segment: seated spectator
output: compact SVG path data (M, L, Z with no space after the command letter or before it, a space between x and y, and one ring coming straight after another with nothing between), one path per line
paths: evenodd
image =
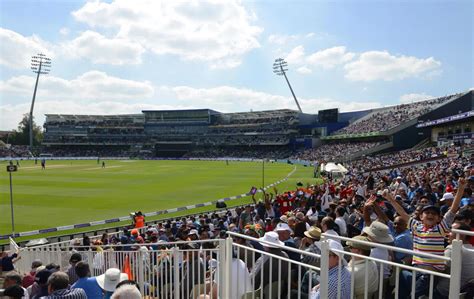
M116 288L116 289L111 297L111 299L141 299L142 297L140 292L137 288L136 286L129 284L125 284Z
M24 299L28 299L29 297L27 292L26 289L21 286L22 280L22 279L21 275L16 272L12 271L5 275L3 286L4 290L15 286L16 287L10 290L14 291L16 289L20 288L23 292L21 298Z
M272 265L272 269L278 269L279 265L279 260L275 258L269 259L267 255L262 255L256 262L250 275L252 281L254 281L254 288L256 289L260 288L264 289L268 284L275 282L279 282L279 276L282 280L288 278L288 263L284 261L281 261L281 273L274 272L270 273L270 262ZM271 254L286 258L289 256L278 246L284 246L284 243L279 240L279 235L275 232L268 232L259 240L264 241L262 244L267 252ZM286 284L282 283L281 286L282 287L281 294L286 294ZM262 279L262 271L263 273L263 282Z
M23 278L22 282L22 286L25 288L27 288L33 284L35 280L36 271L38 267L42 266L42 262L41 261L37 259L32 262L31 269Z
M465 179L460 178L456 195L451 207L442 219L438 207L430 205L423 207L420 221L411 218L405 211L392 197L388 197L391 203L401 217L406 221L410 220L409 225L414 239L413 246L414 251L424 252L437 255L441 255L444 251L444 240L454 219L454 214L458 211L461 198L463 194L466 183ZM445 265L444 260L440 260L414 255L412 264L416 267L420 267L434 271L445 271ZM415 297L417 297L428 294L430 275L421 272L417 272L415 291ZM400 293L401 297L408 297L411 287L412 277L413 273L410 271L402 271L400 282Z
M68 289L69 285L69 279L67 274L58 270L57 272L52 273L48 280L48 291L49 295L41 298L44 299L56 299L60 298L63 299L87 299L86 293L81 289Z
M474 247L469 242L469 236L460 234L459 239L463 242L462 249L461 284L461 292L466 292L469 294L464 298L473 298L474 294L474 287L473 283L474 277ZM436 286L437 291L442 298L448 298L449 292L449 286L450 280L445 278L441 278L439 282ZM455 222L452 226L452 229L464 230L465 231L470 231L470 227L464 224ZM449 245L445 250L444 255L451 258L452 245ZM456 233L451 232L449 236L449 243L451 244L454 239L456 239ZM451 263L447 262L446 266L449 268Z
M319 254L321 253L319 248L315 242L319 242L321 235L321 230L317 227L311 227L309 230L304 232L305 237L302 241L302 246L299 248L307 252L315 254ZM301 262L315 266L319 267L320 260L316 257L308 255L303 255Z
M354 279L354 294L356 299L365 298L365 281L368 282L367 289L368 298L371 298L374 293L378 290L379 282L378 268L375 262L371 260L369 260L355 256L353 256L348 265L348 269ZM362 241L369 242L368 238L363 236L353 236L354 241L348 241L347 244L351 252L361 255L370 256L371 250L370 246L357 242L358 241ZM366 272L367 273L367 281L366 279Z
M388 226L378 221L373 221L369 227L366 226L363 230L363 233L367 235L368 240L375 243L384 244L388 245L394 241L393 237L390 234ZM384 248L375 247L371 249L370 257L377 258L383 260L389 261L391 260L389 251ZM384 269L383 278L389 278L391 271L391 266L387 264L382 265Z
M346 262L344 258L341 253L332 250L344 251L344 249L340 243L340 242L330 239L329 240L329 258L328 265L329 269L328 276L328 299L334 299L338 298L342 299L350 299L351 293L351 274L346 267ZM320 286L318 285L311 290L310 299L320 299ZM338 297L338 287L340 287L340 296Z
M31 298L35 299L43 296L47 296L48 294L48 284L47 284L49 276L53 273L45 268L43 269L38 271L35 276L35 281L33 285L28 288L28 292Z

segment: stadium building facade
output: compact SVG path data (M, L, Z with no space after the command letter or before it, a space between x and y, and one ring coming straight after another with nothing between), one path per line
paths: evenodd
M430 125L420 125L431 121L474 111L473 90L420 102L361 111L339 113L338 109L321 110L318 114L308 114L288 109L233 113L223 113L209 109L167 110L145 110L140 114L118 115L75 115L47 114L44 130L43 152L50 152L57 156L66 155L108 156L115 155L150 157L218 157L288 158L298 150L310 150L325 146L351 144L364 144L350 155L346 155L344 159L354 159L366 155L414 147L438 142L431 134L439 130ZM472 132L473 126L464 124L462 131L454 130L455 134L463 134ZM453 135L448 129L445 135Z

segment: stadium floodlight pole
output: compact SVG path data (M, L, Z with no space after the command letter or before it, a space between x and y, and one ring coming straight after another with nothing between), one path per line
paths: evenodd
M31 105L29 117L29 141L30 151L33 147L33 112L38 83L40 74L48 74L50 70L51 66L51 59L40 53L35 56L32 56L31 63L31 68L33 72L37 74L35 86Z
M287 62L283 59L281 58L277 58L274 63L273 66L273 71L275 74L280 76L283 75L289 87L294 99L299 111L302 113L302 110L297 99L290 83L286 75L286 73L288 70L288 66Z

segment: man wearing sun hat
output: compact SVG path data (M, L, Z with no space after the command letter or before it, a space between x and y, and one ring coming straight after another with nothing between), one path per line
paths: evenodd
M121 273L120 269L114 268L109 268L105 273L96 277L97 282L105 294L105 298L110 298L110 297L115 290L117 284L123 281L128 279L128 275L125 273Z
M274 231L278 233L279 239L279 240L283 242L285 246L293 248L297 248L293 238L292 239L291 235L293 231L288 224L284 223L279 223L275 229ZM290 259L297 261L301 260L300 259L300 255L293 251L288 250L284 251L286 252Z
M320 228L313 226L310 229L304 232L305 238L303 238L302 245L307 246L304 250L309 253L317 254L321 253L320 249L317 245L316 243L319 242L321 236L321 232ZM301 261L303 263L319 267L320 262L319 258L313 256L307 255L303 255ZM304 248L299 248L302 249Z
M370 226L364 227L363 232L371 242L383 244L391 244L394 240L393 236L390 233L388 226L383 223L379 221L373 221ZM371 249L370 257L376 258L384 260L390 260L390 255L387 249L383 248L375 247ZM384 278L389 278L391 271L391 266L387 264L384 264Z
M350 299L351 293L351 274L345 266L347 264L342 253L344 250L340 242L330 239L323 242L328 242L329 247L328 274L328 299L334 299L338 298L343 299ZM310 299L320 299L320 285L315 286L310 294ZM340 297L338 297L338 288L340 288ZM339 275L341 279L339 281ZM321 246L319 242L319 246Z
M270 283L278 281L279 276L282 280L280 281L282 295L286 290L286 283L283 281L288 278L288 262L274 258L270 259L268 255L262 255L256 262L250 275L252 281L254 281L254 288L257 289L261 287L264 288ZM288 258L288 255L278 246L284 246L284 243L279 240L278 232L266 232L265 235L259 239L264 248L270 254L279 256L284 258ZM270 272L270 263L271 265L272 272ZM282 270L278 273L276 269ZM261 279L263 271L263 282ZM271 274L271 280L269 279Z
M367 287L368 297L370 298L372 294L376 292L378 288L378 268L375 262L361 257L353 256L351 260L348 265L348 269L351 274L354 278L354 292L355 298L364 298L365 288L365 276L366 270L368 275L367 279L368 283ZM346 243L352 253L366 256L370 256L371 250L370 246L362 243L359 241L367 242L370 240L364 236L356 236Z
M444 215L448 211L451 206L454 199L454 195L450 192L445 192L440 200L440 202L442 205L440 209L441 215Z

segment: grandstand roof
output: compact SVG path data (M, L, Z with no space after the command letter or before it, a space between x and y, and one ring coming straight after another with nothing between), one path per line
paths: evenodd
M458 122L456 121L471 119L474 115L474 111L467 111L469 112L465 112L458 114L449 116L434 120L424 122L417 125L417 128L427 127L439 125L447 123Z

